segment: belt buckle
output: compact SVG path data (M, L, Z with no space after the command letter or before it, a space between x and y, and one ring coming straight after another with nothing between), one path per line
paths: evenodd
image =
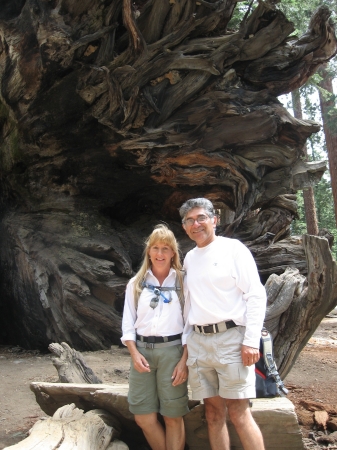
M212 326L213 328L213 332L206 332L204 331L204 326L202 326L201 325L202 330L202 334L204 335L215 334L217 332L216 329L216 324L211 324L213 325L206 325L205 327L207 327Z
M154 349L154 347L155 343L145 342L145 348L150 349Z

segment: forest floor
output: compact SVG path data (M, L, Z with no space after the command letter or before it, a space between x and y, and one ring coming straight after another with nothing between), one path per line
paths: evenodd
M295 405L302 431L305 448L310 450L327 448L324 438L327 434L318 428L313 419L314 412L309 410L318 406L330 412L337 411L337 315L332 314L324 319L300 355L291 371L284 381L290 392L288 397ZM51 361L52 355L23 350L18 347L0 346L0 450L24 439L32 425L39 419L46 416L36 402L34 394L30 391L29 386L32 381L58 382L57 372ZM105 384L120 383L127 383L130 363L130 359L127 349L114 346L110 350L82 353L87 364ZM337 448L337 442L329 448ZM318 445L317 440L322 442ZM329 433L334 430L330 428Z

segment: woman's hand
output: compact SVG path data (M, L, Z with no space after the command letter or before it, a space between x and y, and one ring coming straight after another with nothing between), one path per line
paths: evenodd
M183 354L180 360L176 366L173 372L171 377L173 386L177 386L183 383L187 380L188 376L188 369L186 365L187 357L187 348L185 344Z
M130 353L135 370L136 370L141 373L146 372L151 372L149 365L145 357L137 350L136 343L133 341L125 341L126 346L127 346Z
M133 354L131 355L134 367L137 371L141 373L144 372L151 372L149 365L146 359L142 354L137 351Z

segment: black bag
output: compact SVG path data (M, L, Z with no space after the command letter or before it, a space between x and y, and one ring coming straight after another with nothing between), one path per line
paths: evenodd
M260 347L260 360L255 364L256 384L256 398L269 398L288 395L288 391L285 387L278 373L276 364L274 360L272 338L269 332L264 327L261 332Z

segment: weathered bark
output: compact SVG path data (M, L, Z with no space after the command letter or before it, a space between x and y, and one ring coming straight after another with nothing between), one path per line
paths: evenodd
M274 342L275 357L278 362L279 371L281 376L285 377L290 370L299 354L312 335L324 316L328 314L336 305L337 293L337 265L331 254L328 241L324 238L307 235L303 235L303 245L306 256L308 268L307 281L297 275L298 283L295 289L293 299L288 308L282 315L279 324L278 332Z
M315 203L314 191L312 186L308 186L307 188L303 189L303 194L305 215L307 228L307 233L313 235L318 235L318 224ZM302 120L303 118L300 94L299 89L297 89L291 92L292 97L294 116L296 118ZM307 147L305 143L303 150L306 160L308 159Z
M335 54L337 46L333 25L326 7L322 7L314 14L307 33L300 38L290 37L294 27L272 2L259 2L236 32L226 30L237 0L203 2L158 0L135 2L136 11L132 11L131 1L24 0L6 4L0 15L0 109L1 153L0 201L1 208L0 251L1 297L0 328L3 341L17 343L25 347L46 349L51 342L65 342L77 349L99 349L119 341L124 288L140 262L144 238L159 220L167 221L177 235L184 254L193 244L183 235L177 209L189 197L208 196L225 217L231 211L234 221L220 226L219 233L239 238L254 251L264 282L271 273L281 274L287 266L298 267L302 275L307 276L305 259L300 241L288 240L290 224L296 213L294 194L320 178L325 170L324 162L303 163L303 147L308 136L320 129L318 123L294 119L279 102L276 96L301 86L316 69ZM316 318L322 318L325 306L320 304ZM325 279L317 282L324 291Z
M102 385L89 385L33 382L30 386L40 406L47 414L51 414L67 402L74 402L77 407L85 411L89 408L102 408L118 418L126 432L122 432L121 439L127 443L138 442L134 439L140 439L139 430L135 424L133 415L129 412L127 398L128 385L116 385L112 386ZM252 413L263 434L266 450L303 450L302 438L293 404L287 398L275 398L273 399L253 399ZM204 406L196 401L189 401L190 412L184 416L186 435L186 441L190 450L210 450L206 423L204 419ZM242 450L241 444L233 426L229 421L228 426L232 445L234 449Z
M115 418L103 410L90 410L85 414L73 404L66 404L53 413L53 417L36 422L30 431L30 436L17 444L6 448L13 450L51 450L71 448L75 450L104 450L108 448L111 440L119 436L120 432L115 429L114 426L120 427Z

